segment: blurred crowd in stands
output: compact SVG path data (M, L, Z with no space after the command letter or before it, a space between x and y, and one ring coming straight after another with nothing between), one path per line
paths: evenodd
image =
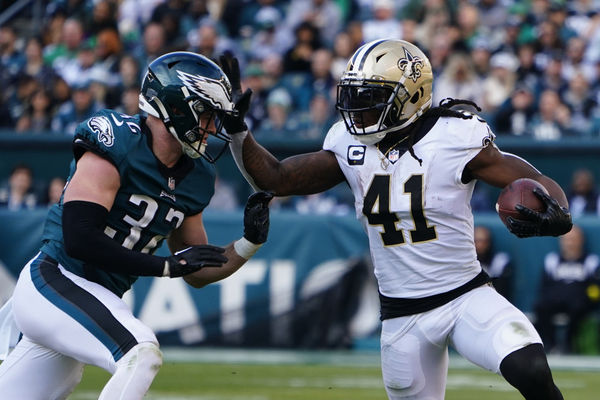
M137 113L137 95L143 71L152 60L163 53L176 50L193 51L215 59L225 51L231 51L242 61L243 85L255 90L248 122L260 140L262 132L269 132L270 137L290 136L321 139L337 116L334 108L336 84L350 55L363 43L382 37L402 38L418 45L429 55L437 79L434 83L434 105L446 97L464 98L480 104L483 115L497 133L551 140L566 136L600 136L600 0L588 0L253 0L52 0L47 2L41 23L32 29L17 17L0 27L0 126L18 131L72 136L75 125L100 108L115 108L130 114Z
M177 50L197 52L216 60L226 50L240 58L244 86L255 91L246 121L258 138L291 138L321 140L338 117L335 109L336 85L351 54L363 43L382 37L402 38L420 46L430 58L434 72L434 106L447 96L471 100L482 106L482 115L497 134L552 140L567 137L600 137L600 0L184 0L53 0L40 2L45 6L39 24L27 24L27 9L0 27L0 131L44 135L73 135L76 125L101 108L113 108L130 115L138 113L138 96L142 76L149 62L164 53ZM304 198L301 209L333 211L319 198ZM596 214L599 205L585 195L572 206ZM474 210L478 207L477 191L474 198ZM7 7L0 1L0 15Z

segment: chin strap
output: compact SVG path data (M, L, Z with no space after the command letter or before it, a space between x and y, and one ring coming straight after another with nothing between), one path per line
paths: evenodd
M243 150L242 150L244 141L248 134L248 130L242 131L244 132L236 133L231 135L231 141L229 144L229 146L235 162L238 168L248 183L252 186L255 191L261 191L262 189L258 187L252 178L245 169L243 162Z

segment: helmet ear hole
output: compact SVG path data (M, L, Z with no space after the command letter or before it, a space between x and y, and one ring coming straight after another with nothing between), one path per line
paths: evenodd
M422 96L424 94L424 90L423 87L420 87L418 91L411 97L410 101L412 104L416 104Z
M416 104L418 101L420 97L420 93L419 92L415 92L415 94L411 97L410 101L412 104Z

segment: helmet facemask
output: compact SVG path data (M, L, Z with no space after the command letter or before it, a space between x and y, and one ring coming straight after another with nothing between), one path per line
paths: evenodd
M364 144L374 144L381 140L387 133L401 129L401 122L400 117L405 104L409 98L404 86L395 82L376 80L363 80L343 79L338 87L336 108L340 111L348 132Z

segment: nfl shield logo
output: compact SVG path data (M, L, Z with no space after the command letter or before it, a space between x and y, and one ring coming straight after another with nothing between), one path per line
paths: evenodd
M168 180L168 187L170 190L174 190L175 188L176 182L174 178L173 177L169 177Z
M392 162L398 161L400 153L399 150L395 149L389 152L388 159Z

